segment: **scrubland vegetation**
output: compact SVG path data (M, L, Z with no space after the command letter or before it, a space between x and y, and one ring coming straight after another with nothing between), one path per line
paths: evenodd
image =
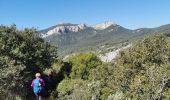
M69 59L67 63L57 58L57 47L53 46L46 42L41 38L39 33L34 29L25 29L21 31L17 30L15 26L8 27L4 26L0 26L0 100L16 100L21 99L26 100L30 100L35 97L30 86L30 85L35 73L38 72L43 73L45 70L52 69L56 72L55 80L56 78L56 87L51 93L50 100L54 100L57 98L60 100L166 100L170 99L170 41L168 37L166 37L170 34L163 35L161 34L157 34L153 36L147 37L135 43L130 47L121 51L119 55L114 62L106 63L102 62L95 54L91 53L83 53L72 56Z

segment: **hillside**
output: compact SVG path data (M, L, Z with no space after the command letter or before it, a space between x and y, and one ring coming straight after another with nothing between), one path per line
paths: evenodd
M66 99L73 100L147 100L149 97L149 100L169 100L170 96L170 76L169 78L170 72L169 66L170 62L169 60L170 54L170 42L168 38L162 35L154 35L141 40L134 44L126 47L121 50L115 59L115 61L110 63L104 63L99 60L95 55L90 53L75 55L69 58L69 63L71 63L71 71L65 71L70 74L65 75L65 78L61 81L56 89L55 93L53 98L57 98L60 100L68 100ZM54 96L57 94L57 97Z
M58 52L60 57L73 53L77 52L94 51L98 49L102 46L105 46L110 47L115 45L118 44L126 42L130 42L137 39L141 38L147 35L153 34L158 32L161 33L166 32L170 32L170 25L164 25L159 27L153 28L142 28L133 30L125 28L121 26L110 21L107 21L93 26L89 26L85 24L75 24L65 23L56 25L46 29L40 31L42 35L46 41L52 43L50 44L57 45L58 47Z
M106 54L109 58L102 60L94 53L82 53L69 56L67 62L57 58L57 48L47 43L40 37L38 32L34 29L25 29L21 31L16 28L16 26L1 26L0 29L0 53L1 51L0 62L1 65L0 70L0 100L35 100L32 89L30 86L31 82L34 77L35 73L40 72L42 75L42 79L46 79L49 74L47 72L51 72L53 83L50 87L49 95L51 100L57 100L55 99L64 100L119 100L134 99L145 100L149 98L151 100L168 100L170 97L170 71L169 67L170 63L170 42L169 38L161 34L154 35L133 43L129 44L128 42L124 43L119 43L112 47L102 46L99 50L101 54L105 54L105 51L101 51L102 48L106 48L106 51L111 52ZM49 80L47 84L50 82Z

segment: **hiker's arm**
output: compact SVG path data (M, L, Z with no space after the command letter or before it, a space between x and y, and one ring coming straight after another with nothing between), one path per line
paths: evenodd
M31 87L35 86L34 85L34 79L31 84Z

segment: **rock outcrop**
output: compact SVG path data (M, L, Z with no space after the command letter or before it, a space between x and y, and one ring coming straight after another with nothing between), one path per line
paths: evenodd
M111 25L116 26L116 24L111 21L105 21L105 22L94 25L93 28L97 30L102 30L107 28L111 26Z
M50 30L44 35L42 36L45 37L46 37L53 34L57 34L60 35L62 33L75 32L77 32L86 28L86 25L84 24L60 24L58 25L54 28Z

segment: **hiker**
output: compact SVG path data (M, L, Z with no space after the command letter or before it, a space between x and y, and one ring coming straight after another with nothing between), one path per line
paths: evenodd
M36 73L35 77L36 77L32 82L31 86L33 89L33 91L36 96L36 100L43 100L42 94L45 90L44 89L45 84L43 79L41 79L41 74L40 73Z
M54 78L54 71L53 70L49 70L48 73L48 89L51 93L56 87L56 82Z
M46 85L45 86L45 91L46 89L45 93L44 98L45 96L45 100L49 100L50 95L52 91L56 88L56 82L54 78L54 71L50 69L48 72L49 73L45 76L44 80Z

